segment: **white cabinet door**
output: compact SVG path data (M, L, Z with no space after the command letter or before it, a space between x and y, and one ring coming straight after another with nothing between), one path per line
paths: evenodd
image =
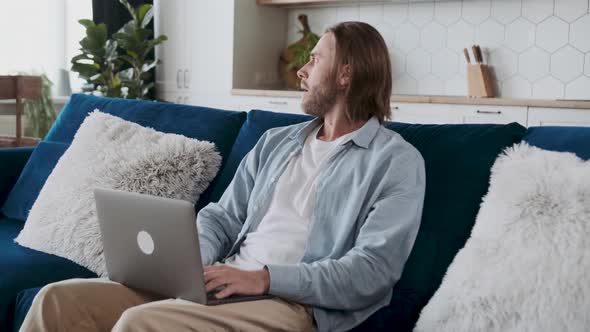
M529 107L528 114L528 126L577 126L590 127L590 109L576 109L554 108L541 108Z
M162 62L156 66L156 83L157 89L163 89L168 91L173 90L181 91L186 90L186 95L190 89L191 80L192 64L191 58L192 56L191 38L194 22L192 10L194 10L194 1L188 0L156 0L154 5L155 11L155 35L165 34L169 39L156 47L156 56Z
M215 98L226 98L231 97L230 92L232 88L234 45L234 15L240 15L234 12L234 0L187 0L188 6L189 18L186 23L186 27L190 30L188 46L191 48L190 57L191 66L189 74L189 85L193 95L200 95L215 96Z
M183 38L178 21L178 12L181 11L183 0L156 0L154 3L154 11L155 35L165 34L169 39L156 47L155 53L157 58L162 62L156 66L156 81L157 89L171 90L176 89L180 86L179 66L177 59L177 55L183 42Z
M157 99L165 102L176 103L182 103L182 96L175 91L172 91L158 90L157 97Z
M524 126L527 124L527 107L498 106L478 105L435 104L423 103L400 103L394 102L391 104L392 108L393 121L398 122L428 124L446 124L491 123L504 124L513 122L517 122Z
M177 23L180 39L180 44L176 55L178 79L177 86L187 97L190 93L192 64L191 59L192 55L191 38L193 31L194 14L192 2L199 2L191 0L175 0L180 2L177 8Z
M513 122L517 122L523 126L527 126L527 107L501 106L479 105L452 105L452 110L460 114L463 123L500 124L505 124Z
M462 119L459 113L451 111L451 105L445 104L412 103L402 103L394 102L391 103L392 115L392 120L395 122L411 123L426 124L438 124L461 123Z

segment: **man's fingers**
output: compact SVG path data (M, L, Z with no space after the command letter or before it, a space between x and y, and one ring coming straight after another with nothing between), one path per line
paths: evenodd
M223 271L213 270L215 271L205 271L203 274L204 279L205 283L206 283L211 280L217 278L221 276L228 275Z
M235 293L234 286L230 284L222 290L216 293L215 296L218 299L222 299L230 296Z
M205 285L206 289L206 292L209 292L221 286L223 286L229 284L229 280L228 282L227 279L223 278L217 278L210 281Z
M219 265L215 266L205 266L203 269L204 272L206 273L210 272L226 270L227 268L227 267L222 265Z

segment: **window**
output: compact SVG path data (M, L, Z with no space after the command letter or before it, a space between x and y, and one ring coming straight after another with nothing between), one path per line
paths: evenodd
M0 74L17 74L22 72L34 74L46 73L54 84L52 93L56 96L68 95L70 91L79 91L84 80L77 78L78 74L70 71L71 67L70 59L78 53L79 41L85 36L85 30L77 21L83 18L92 19L92 0L0 0L0 31L2 31L2 49L0 53Z

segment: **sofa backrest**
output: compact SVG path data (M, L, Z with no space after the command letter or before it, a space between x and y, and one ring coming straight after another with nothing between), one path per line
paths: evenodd
M525 132L525 128L516 123L505 125L490 124L446 125L425 125L394 123L386 123L386 127L397 132L420 151L426 163L426 175L427 181L425 202L420 230L414 247L401 278L394 289L394 296L391 305L384 309L388 312L380 318L386 326L400 325L403 320L411 328L418 316L420 309L425 305L439 285L450 262L468 238L481 202L481 198L487 192L491 166L503 149L521 140ZM212 201L218 200L231 180L241 159L248 153L265 131L273 127L284 126L311 120L310 116L277 113L254 110L249 112L220 177L220 184L213 193Z
M590 127L566 127L548 126L546 127L530 127L523 139L531 145L548 150L574 153L579 157L585 160L590 160Z
M211 201L215 202L219 200L227 187L232 180L239 164L244 157L255 145L263 134L270 128L286 126L311 120L312 116L281 113L257 110L253 110L247 113L247 118L241 129L218 179L218 183L211 196Z
M223 158L222 168L246 117L246 113L209 108L158 102L97 97L81 94L73 94L43 141L50 143L60 143L68 145L73 141L76 132L88 114L96 109L162 132L179 134L189 137L214 143ZM2 210L6 212L13 218L24 220L39 192L31 192L30 182L40 182L34 187L40 190L56 162L44 166L46 171L41 178L33 174L35 178L23 179L24 172L13 188ZM217 183L220 172L197 202L197 207L206 205L210 200L210 196ZM56 161L66 149L46 149L42 157L47 159L47 153L61 153L55 158L48 158ZM30 158L29 163L38 162L40 158ZM26 168L30 168L34 170L36 166L27 164Z

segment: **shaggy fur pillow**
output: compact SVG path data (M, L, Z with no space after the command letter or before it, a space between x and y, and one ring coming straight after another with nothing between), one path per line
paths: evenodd
M420 315L415 331L587 331L590 325L590 161L584 162L573 154L541 150L523 143L506 150L494 164L488 193L484 199L470 238L449 267L440 287Z
M77 132L71 145L61 158L48 178L32 208L23 229L15 241L23 246L69 259L102 276L107 276L100 233L97 221L93 191L94 187L109 188L184 200L195 203L220 168L221 158L213 143L204 142L174 134L165 134L95 110L85 120Z

